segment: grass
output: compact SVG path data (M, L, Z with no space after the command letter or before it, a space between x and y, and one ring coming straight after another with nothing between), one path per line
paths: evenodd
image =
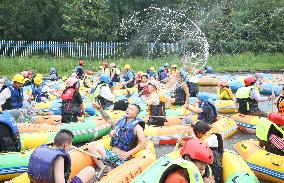
M214 55L209 57L207 65L212 66L215 71L232 71L253 70L264 69L277 70L284 69L284 53L270 54L272 53L265 53L260 55L256 55L248 53L245 54L231 55L222 54L224 55ZM34 56L30 57L26 57L22 58L16 57L13 58L5 57L0 58L0 76L11 76L24 70L33 70L38 73L41 73L46 75L49 73L49 69L52 67L56 68L60 76L68 76L77 65L79 60L80 59L66 58L56 58L45 56ZM139 70L146 71L149 67L153 66L157 68L167 62L171 64L177 64L178 66L182 66L177 56L167 56L169 57L151 59L143 58L136 58L114 59L109 59L109 62L113 62L117 64L120 68L126 64L130 64L133 69L137 71ZM85 62L85 69L91 69L98 72L98 67L100 63L100 60L90 60L86 59Z

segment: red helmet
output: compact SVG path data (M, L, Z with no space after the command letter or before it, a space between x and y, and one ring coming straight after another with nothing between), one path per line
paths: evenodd
M254 76L250 77L249 77L244 80L245 86L249 86L253 83L256 82L257 78L256 80L256 77L252 77Z
M79 63L79 65L84 65L84 61L82 60L80 60Z
M91 70L88 70L87 73L87 75L93 75L95 73Z
M209 164L212 164L214 160L214 158L213 154L211 150L208 146L208 145L201 141L202 140L196 139L191 139L186 142L186 143L180 151L180 155L182 156L186 155L186 154L190 156L190 158L194 160L198 160Z

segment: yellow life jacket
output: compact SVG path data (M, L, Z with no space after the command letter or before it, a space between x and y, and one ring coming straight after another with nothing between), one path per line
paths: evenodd
M280 96L277 102L278 113L284 115L284 96Z
M220 94L221 96L223 92L227 93L224 95L224 98L220 98L222 101L222 99L226 100L230 100L233 99L233 94L231 89L229 88L225 88L227 87L223 88L222 88L220 92Z

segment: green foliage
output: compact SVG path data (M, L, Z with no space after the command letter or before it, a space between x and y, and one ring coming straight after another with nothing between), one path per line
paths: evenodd
M284 69L284 54L282 53L275 54L265 53L260 55L256 55L249 53L244 54L233 55L225 54L217 54L213 56L209 57L207 65L211 65L215 71L236 71L247 70L266 69L277 70ZM49 69L52 67L56 68L60 76L70 76L73 70L78 64L78 59L61 58L43 57L17 58L0 58L0 76L4 76L3 75L12 77L14 74L19 73L24 70L33 70L37 73L41 73L45 75L49 75ZM132 68L136 71L142 71L146 72L149 67L153 67L157 68L164 65L164 63L177 64L178 66L182 66L177 56L167 56L167 57L151 59L139 58L109 59L109 63L114 62L121 69L126 64L130 64ZM99 60L85 60L84 70L91 69L98 72L100 62Z

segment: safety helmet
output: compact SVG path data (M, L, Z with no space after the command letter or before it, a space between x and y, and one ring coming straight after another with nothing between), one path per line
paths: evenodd
M244 80L245 86L249 86L253 84L251 83L255 83L257 79L255 79L257 78L252 76L250 77L249 77Z
M50 68L50 72L56 72L56 69L54 68Z
M114 63L110 63L109 67L110 65L110 68L112 68L116 67L116 64Z
M22 71L21 74L23 77L28 77L28 71Z
M208 94L202 92L198 92L196 95L196 97L202 101L205 101L209 99L209 98Z
M158 71L160 72L164 70L164 67L159 67Z
M143 71L139 71L138 70L137 75L142 75L143 73Z
M172 68L177 68L177 66L178 65L174 64L173 63Z
M124 67L124 69L131 69L130 65L128 64L127 63Z
M42 82L42 78L38 77L35 77L34 79L34 83L38 85L42 84L43 80Z
M185 155L189 155L191 159L196 160L207 163L208 164L212 164L214 160L214 157L212 152L208 145L198 139L191 139L187 141L180 151L180 154L183 158Z
M75 83L80 82L78 81L80 80L75 77L69 77L66 81L67 88L68 87L72 87Z
M80 60L79 63L79 65L84 65L84 61L82 60Z
M17 82L23 84L24 84L24 76L20 74L16 74L13 78L12 80L13 82Z
M91 70L88 70L87 73L87 75L93 75L95 73Z
M68 78L65 76L63 76L62 79L62 81L66 81Z
M224 80L221 80L219 83L220 86L227 86L228 85L228 81Z
M150 71L154 71L156 69L154 67L150 67Z
M165 67L169 67L169 63L165 63L164 66Z
M100 81L103 82L108 83L110 79L110 76L106 74L101 74L100 77Z
M35 77L38 77L43 78L42 74L36 74Z

